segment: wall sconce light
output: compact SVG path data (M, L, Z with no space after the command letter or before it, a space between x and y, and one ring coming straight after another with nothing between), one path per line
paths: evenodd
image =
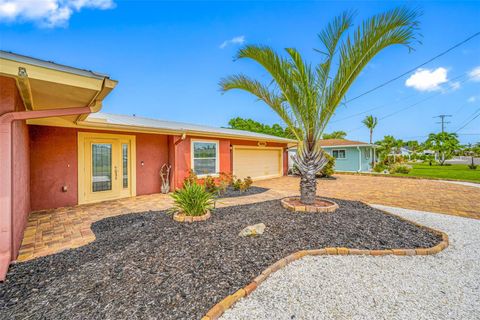
M141 164L142 168L144 165L144 161L142 159Z

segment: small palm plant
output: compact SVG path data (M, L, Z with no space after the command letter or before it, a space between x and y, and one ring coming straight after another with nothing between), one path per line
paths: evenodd
M205 214L206 212L214 207L214 195L211 193L206 191L204 186L200 185L195 182L185 182L183 188L175 191L172 195L174 202L173 210L176 212L181 212L188 216L200 216Z
M318 36L324 48L318 51L323 57L320 63L313 66L305 62L299 52L293 48L286 48L286 58L267 46L247 45L238 51L237 59L250 59L258 63L272 77L268 85L242 74L230 76L221 80L220 85L224 92L233 89L241 89L254 95L273 109L285 123L298 141L297 153L294 160L301 175L300 188L302 204L313 204L316 196L316 174L329 161L319 144L323 132L333 114L344 98L348 90L369 61L382 50L392 45L400 44L410 48L418 30L417 11L404 8L398 8L365 20L351 35L346 31L352 27L354 14L344 13L333 20Z

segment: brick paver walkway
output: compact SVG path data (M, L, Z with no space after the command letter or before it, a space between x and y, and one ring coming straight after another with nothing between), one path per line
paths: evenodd
M318 195L329 197L363 201L374 204L380 204L405 208L458 215L480 219L480 188L446 183L436 181L347 175L339 175L336 180L320 180L318 186ZM78 247L94 241L95 237L91 229L91 223L105 218L130 213L169 209L172 203L169 195L155 194L92 204L35 212L30 215L17 261L25 261L38 257L59 252L65 249ZM222 199L217 202L217 206L227 206L257 202L280 198L299 193L299 179L294 177L282 177L282 178L260 181L255 184L272 189L267 192L257 195L234 198Z
M480 188L443 182L433 180L353 175L337 175L335 180L318 180L317 194L321 196L351 200L358 200L373 204L379 204L417 210L442 213L480 219ZM282 178L260 181L256 185L276 190L285 194L297 194L299 189L299 178L293 177L282 177Z

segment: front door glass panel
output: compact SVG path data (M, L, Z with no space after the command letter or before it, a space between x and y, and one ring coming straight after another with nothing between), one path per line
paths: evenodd
M93 143L92 146L92 191L96 192L112 190L112 144L104 143Z

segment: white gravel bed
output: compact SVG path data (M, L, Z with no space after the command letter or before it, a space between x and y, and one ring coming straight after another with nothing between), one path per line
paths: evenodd
M236 303L233 308L224 313L221 320L254 319L405 319L411 320L430 319L480 319L480 220L375 205L375 207L400 215L406 218L443 231L449 235L450 246L439 254L431 256L384 256L380 257L362 256L328 256L306 257L289 265L272 275L249 296Z

